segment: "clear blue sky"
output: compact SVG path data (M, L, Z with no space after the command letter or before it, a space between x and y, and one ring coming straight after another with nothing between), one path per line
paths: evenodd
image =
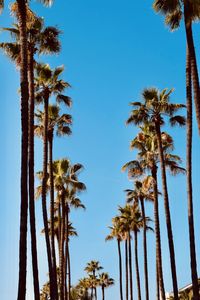
M87 184L87 192L80 197L87 207L86 212L72 212L72 220L79 233L79 238L75 238L71 243L72 268L74 285L84 274L83 270L89 259L98 260L117 282L118 278L117 251L115 242L105 243L104 239L108 232L107 227L111 222L111 218L116 214L118 205L123 205L125 201L123 190L131 186L127 179L127 175L120 172L122 164L136 157L129 150L129 143L136 133L136 128L124 126L130 110L129 102L139 99L141 91L144 87L155 86L161 89L175 87L172 100L185 103L185 37L183 28L172 34L164 25L161 17L155 15L151 7L153 1L115 0L69 0L65 1L57 0L51 9L44 8L41 4L32 1L32 6L40 16L44 17L47 25L57 25L62 31L62 53L58 56L40 58L40 61L49 62L53 67L63 64L65 65L64 79L70 82L72 88L68 93L73 99L73 107L71 111L74 119L73 134L70 138L56 140L55 149L55 158L69 157L73 163L80 162L86 167L80 178ZM1 191L0 230L1 251L0 260L0 299L5 300L12 300L16 298L18 270L19 206L20 146L20 106L17 91L19 84L19 73L5 56L0 54L0 109L2 113L0 120L1 133L0 162L1 169L0 176ZM172 216L177 263L178 282L180 287L190 282L186 192L185 179L183 175L169 179L170 201ZM200 145L195 126L194 137L194 204L198 262L200 265L200 223L199 219L200 209L199 195L200 187L198 178L200 161L199 155ZM46 279L46 258L44 238L40 233L42 226L40 201L36 203L37 217L38 247L41 285ZM171 291L171 281L168 250L163 210L162 197L160 203L164 274L166 291ZM150 298L155 299L155 257L154 236L151 232L149 239ZM185 129L169 131L175 138L175 152L185 160ZM9 17L8 4L6 0L5 10L0 19L1 27L10 26L14 21ZM36 170L41 170L41 141L36 141ZM200 60L200 27L197 23L195 27L195 36L198 61ZM28 259L29 263L27 295L27 300L33 300L29 255ZM107 299L119 299L117 284L107 291ZM149 204L146 211L152 216L153 207ZM0 40L3 41L8 37L1 33ZM142 256L141 240L139 250ZM141 275L143 268L140 258Z

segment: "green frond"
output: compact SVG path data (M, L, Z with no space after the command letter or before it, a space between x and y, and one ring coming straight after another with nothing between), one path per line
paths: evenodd
M71 98L65 95L59 94L58 94L56 98L56 101L59 103L64 103L66 106L71 107L72 106L72 102Z
M0 47L9 58L17 64L21 63L20 62L20 47L18 43L0 43Z
M171 31L173 31L180 27L180 23L182 18L182 11L180 10L175 10L174 12L170 13L167 14L165 20L165 24L170 27Z
M153 7L156 12L159 12L163 14L171 13L178 9L180 9L180 1L178 0L155 0L153 4Z
M72 131L69 126L58 126L58 128L56 132L56 135L60 137L65 135L69 135L68 136L72 134Z
M61 49L61 45L59 40L59 36L61 32L55 27L48 26L50 27L46 27L42 33L40 34L39 45L39 54L44 54L59 53Z
M184 116L181 116L178 115L171 117L169 121L170 121L171 126L179 125L180 126L185 126L186 122L186 120Z

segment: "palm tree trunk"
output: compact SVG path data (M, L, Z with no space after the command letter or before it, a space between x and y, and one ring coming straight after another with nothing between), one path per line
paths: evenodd
M160 300L160 291L159 276L159 270L158 265L157 254L156 256L156 281L157 287L156 291L157 295L156 293L156 299L159 300Z
M192 176L192 93L191 72L190 55L190 51L187 47L187 52L186 75L186 83L187 105L187 159L186 157L187 163L186 162L187 168L187 186L188 208L188 220L189 228L190 250L190 257L191 273L193 289L193 294L194 300L199 300L199 289L198 285L197 266L196 261L195 238L194 226L193 207L193 199Z
M67 295L68 293L68 299L66 300L71 300L71 294L70 296L71 286L71 268L70 261L69 244L69 207L67 203L66 206L66 221L67 225L66 236L66 257L67 263L68 269L67 267L68 279L68 290Z
M194 97L195 108L196 112L196 116L199 133L200 135L200 95L199 80L197 64L193 37L192 28L191 18L190 14L189 3L188 1L184 0L184 18L185 28L186 34L187 44L190 54L190 65L192 81L193 85Z
M128 246L129 250L128 248L129 254L129 272L130 288L130 300L133 300L133 287L132 272L132 257L131 242L131 237L130 232L129 230L128 241Z
M105 289L103 285L102 288L102 300L105 300Z
M49 166L50 186L50 233L51 241L52 261L52 281L55 300L58 300L58 292L57 279L56 262L55 243L54 221L54 187L53 168L53 131L51 131L48 136L49 146Z
M123 300L123 293L122 278L122 263L121 250L120 245L120 241L118 238L117 242L118 246L118 250L119 264L119 275L120 291L120 300Z
M52 262L52 258L51 251L49 234L48 225L47 206L46 205L46 196L47 176L47 172L48 152L48 138L47 134L48 130L48 104L49 96L45 94L44 105L44 114L45 112L44 121L44 126L43 147L43 169L42 190L42 206L43 218L45 234L46 246L47 255L49 272L50 286L50 294L52 299L54 299L53 296L53 289Z
M146 219L144 203L144 200L141 196L140 198L141 208L143 223L143 239L144 257L144 268L145 286L145 290L146 300L149 300L149 293L148 276L148 265L147 250L147 246L146 229Z
M62 210L61 223L61 234L60 249L59 256L60 280L60 300L64 300L64 292L65 288L64 277L64 250L65 232L65 201L63 193L62 192L61 201Z
M154 202L154 214L155 226L156 246L156 256L158 267L157 267L159 274L156 276L159 277L159 278L161 297L162 300L165 300L165 292L163 276L162 263L161 241L160 232L159 210L158 199L157 177L157 166L154 166L151 171L152 172L153 182Z
M139 267L138 256L138 247L137 236L137 232L135 229L134 234L135 250L135 259L136 275L137 284L138 294L138 300L141 300L141 294L140 279Z
M28 158L28 101L29 96L28 91L27 65L27 47L26 24L26 7L25 0L17 0L19 14L18 18L20 35L20 53L21 57L20 72L21 101L21 126L22 130L21 143L21 195L20 218L20 230L19 253L19 269L18 292L18 300L25 300L26 294L26 283L27 261L27 225L28 203L27 176Z
M34 55L32 47L30 47L28 53L28 68L29 90L29 210L30 222L31 242L32 262L33 278L34 290L35 300L40 300L40 296L39 279L38 270L37 247L36 233L35 216L35 199L34 194L35 190L34 183L34 64L33 59Z
M160 126L159 122L155 122L156 132L158 140L158 149L160 161L161 173L162 183L164 202L165 211L166 223L167 227L168 241L170 256L171 270L172 280L173 286L174 300L178 300L178 290L177 279L176 268L175 255L173 237L170 209L169 204L168 191L167 186L166 171L164 158L162 144Z
M125 259L126 275L126 300L128 300L129 296L129 285L128 281L129 283L128 268L128 249L127 238L125 241Z

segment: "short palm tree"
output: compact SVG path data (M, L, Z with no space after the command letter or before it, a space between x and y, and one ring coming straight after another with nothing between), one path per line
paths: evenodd
M168 241L170 254L171 269L173 286L174 296L176 300L178 300L178 290L176 270L175 255L174 248L173 235L171 221L171 216L170 212L168 192L167 185L165 163L164 154L162 142L162 138L161 127L164 125L166 116L168 116L170 124L173 126L177 124L181 126L185 125L185 118L179 115L175 115L181 108L186 107L182 104L178 104L170 103L170 96L173 90L169 90L165 89L161 91L155 88L144 89L142 94L143 98L143 102L134 102L130 104L134 107L127 121L127 124L137 124L135 125L143 124L146 122L152 122L155 127L155 131L157 139L157 143L160 162L161 170L162 181L164 202L166 221L168 237Z
M145 211L144 200L153 201L153 193L146 188L146 183L148 180L148 178L146 178L142 181L136 180L134 184L135 189L131 190L132 189L126 190L127 200L128 203L132 202L135 203L139 204L140 203L143 222L143 239L144 259L144 266L145 288L146 300L150 299L149 298L149 293L148 274L148 267L147 248L147 240L146 233L147 229L146 222L146 216Z
M89 274L95 278L96 278L96 271L98 271L102 269L102 267L100 265L99 261L95 261L93 260L89 262L88 261L87 265L84 270ZM97 300L97 290L95 285L93 288L92 286L92 298L93 296L93 291L94 289L95 300Z
M108 273L103 273L99 274L99 286L101 287L102 291L102 300L105 300L105 288L107 288L113 285L114 285L114 279L110 278Z
M120 245L122 241L122 234L121 230L120 221L118 217L114 217L112 220L112 226L109 227L110 231L110 234L106 236L106 241L109 241L115 239L117 240L118 253L119 265L119 278L120 296L120 300L123 300L123 292L122 275L122 264L121 247Z

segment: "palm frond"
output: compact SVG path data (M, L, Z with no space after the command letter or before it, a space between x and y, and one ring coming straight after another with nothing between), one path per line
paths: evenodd
M72 105L72 101L70 97L65 95L59 94L58 94L56 98L56 101L59 103L63 103L69 107L73 106Z
M186 120L184 116L177 115L172 117L171 117L169 121L170 121L171 126L179 125L180 126L185 126L186 122Z

